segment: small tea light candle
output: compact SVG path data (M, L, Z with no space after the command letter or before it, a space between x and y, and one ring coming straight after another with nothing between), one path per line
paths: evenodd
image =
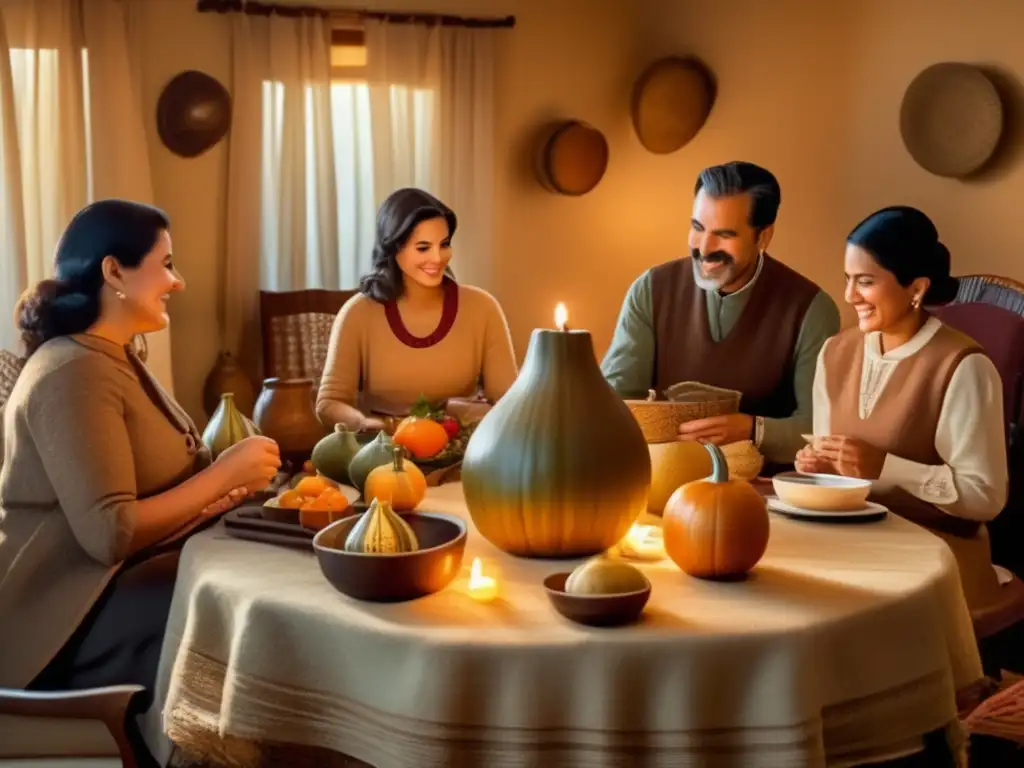
M568 330L567 326L568 312L564 303L557 303L554 314L555 324L558 331L565 332Z
M495 578L483 574L483 567L480 558L476 557L472 562L468 588L470 596L479 602L489 602L495 599L498 594L498 584Z
M658 525L649 525L633 524L627 534L619 543L618 547L622 556L638 560L651 561L663 560L665 556L663 535Z

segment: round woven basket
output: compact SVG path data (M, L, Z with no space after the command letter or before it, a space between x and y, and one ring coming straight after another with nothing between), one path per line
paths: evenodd
M935 175L952 178L963 178L981 169L996 151L1004 129L1004 110L1000 95L995 85L981 69L965 63L947 62L930 66L917 75L906 90L900 109L900 132L908 152L921 167Z
M679 426L687 421L737 413L739 405L739 397L721 397L723 398L697 402L684 402L633 400L626 400L627 405L638 423L648 443L672 442L678 439Z

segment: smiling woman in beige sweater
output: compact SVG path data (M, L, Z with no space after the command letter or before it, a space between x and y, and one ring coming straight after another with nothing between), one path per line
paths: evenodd
M380 428L383 422L373 413L402 414L421 396L433 403L480 393L492 403L501 397L514 381L517 371L510 335L499 303L486 291L456 283L450 273L451 243L457 224L455 213L437 199L418 189L400 189L387 198L377 215L377 236L371 272L361 280L360 293L345 304L334 321L317 406L318 415L325 424L343 423L354 429Z
M152 687L174 584L174 567L150 568L155 546L192 528L269 483L280 464L277 445L267 438L250 438L222 454L214 465L193 423L129 349L131 338L167 326L166 301L185 286L173 264L168 219L158 209L117 199L92 203L72 219L58 244L55 257L56 279L43 281L20 300L17 317L28 357L3 411L5 455L0 473L0 628L0 687L69 690L127 682Z

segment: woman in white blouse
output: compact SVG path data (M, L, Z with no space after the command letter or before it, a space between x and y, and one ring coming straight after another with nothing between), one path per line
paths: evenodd
M897 514L925 526L947 541L957 557L968 602L974 609L995 598L998 585L991 564L985 523L997 516L1007 501L1008 480L1001 378L996 368L977 343L930 315L924 307L946 304L956 296L957 280L950 276L950 257L929 217L915 208L899 206L879 210L856 226L847 239L845 300L856 309L859 325L827 341L819 356L814 387L814 442L797 453L796 468L803 472L837 474L874 480L873 497Z

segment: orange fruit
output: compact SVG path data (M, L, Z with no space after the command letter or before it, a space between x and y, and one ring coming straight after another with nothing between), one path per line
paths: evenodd
M323 493L330 485L326 477L315 475L302 478L293 490L304 496L316 497Z
M393 443L403 447L416 459L428 459L440 453L447 445L449 441L448 433L441 424L431 419L423 419L415 417L409 417L400 423L392 438Z
M283 492L278 498L278 504L281 508L294 509L299 509L309 498L294 489Z

